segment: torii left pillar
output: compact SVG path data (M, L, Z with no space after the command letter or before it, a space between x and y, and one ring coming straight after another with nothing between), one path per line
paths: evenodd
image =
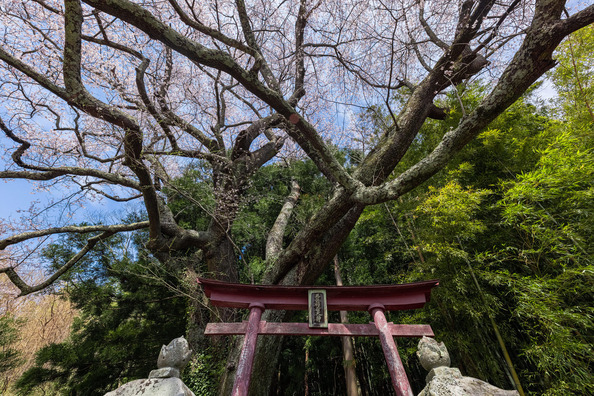
M248 394L253 364L256 345L259 332L259 327L262 314L265 309L264 304L256 303L249 306L250 312L245 335L244 342L239 360L238 367L232 392L232 396L243 396Z

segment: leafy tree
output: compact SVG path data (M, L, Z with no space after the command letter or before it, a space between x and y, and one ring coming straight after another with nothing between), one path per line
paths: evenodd
M592 283L593 263L592 236L594 208L592 197L594 186L593 118L589 116L594 93L583 78L593 71L587 49L593 42L592 29L585 29L570 37L559 50L560 67L551 74L561 95L558 102L564 110L564 122L551 126L550 132L555 138L537 153L541 156L533 169L502 185L504 194L498 205L502 211L502 224L512 232L509 242L488 258L489 264L485 278L507 296L508 320L517 333L519 355L527 364L522 368L527 387L534 392L547 395L576 394L589 394L593 392L592 351L593 330L592 313Z
M588 394L592 392L592 340L594 336L592 317L592 280L593 266L592 233L594 209L592 198L594 174L594 154L586 139L574 136L582 131L569 125L569 129L561 128L558 138L544 151L536 169L507 184L504 197L500 202L504 223L514 230L515 236L505 247L505 251L497 252L489 277L498 286L509 284L508 294L510 315L523 319L515 324L526 341L522 343L521 354L541 375L525 374L531 387L543 394Z
M592 175L591 126L579 122L563 124L550 118L524 98L503 114L475 141L467 146L445 172L432 179L431 184L417 189L414 194L393 204L366 209L342 250L345 274L351 283L403 282L439 277L441 286L434 291L431 302L423 312L403 313L392 316L396 323L431 323L439 339L446 341L456 365L469 375L481 378L504 388L512 386L509 370L497 342L490 318L495 320L525 389L536 394L589 394L592 381L591 365L591 240L591 201ZM412 356L416 350L414 342L403 340L401 352L414 388L422 388L424 372ZM414 149L422 152L424 144L442 133L437 126L429 125ZM450 101L453 115L461 111ZM473 277L477 279L480 289L476 287Z
M19 362L14 367L1 371L0 382L2 386L1 394L14 395L14 385L20 376L34 364L35 354L42 347L50 344L60 342L67 338L76 312L70 303L58 295L46 294L33 296L15 301L10 301L10 295L5 296L3 306L6 317L13 318L16 323L16 337L7 337L11 344L4 348L17 353ZM54 389L51 383L45 385L36 393L52 393Z
M178 281L140 250L137 261L127 256L116 258L115 254L109 254L119 242L111 238L98 251L107 250L106 254L85 256L85 270L72 271L64 276L67 284L63 287L72 303L79 309L80 315L74 321L70 337L64 342L47 346L37 352L35 366L25 372L16 385L22 394L30 394L35 387L48 381L53 382L64 394L79 395L101 395L130 380L147 377L148 373L156 367L156 360L161 346L185 333L186 323L185 314L187 307L186 301L172 288ZM56 265L69 259L88 236L70 237L49 246L43 253Z
M15 350L11 344L18 338L18 329L19 323L15 318L8 314L3 314L0 318L0 371L4 372L16 367L20 363L19 358L19 354L17 350ZM0 389L2 392L6 391L9 383L0 383Z

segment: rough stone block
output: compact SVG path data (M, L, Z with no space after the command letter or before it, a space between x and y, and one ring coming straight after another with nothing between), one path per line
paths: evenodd
M174 367L181 371L190 360L192 352L189 348L187 340L182 337L180 337L173 340L166 346L163 345L160 352L157 363L157 368Z
M430 370L436 367L444 366L449 367L450 363L450 356L443 342L438 343L435 339L423 336L418 345L417 355L419 358L421 364L426 370Z
M485 382L475 378L462 376L459 377L450 375L436 375L419 394L418 396L519 396L518 392L514 390L503 390Z
M156 369L151 371L148 378L150 379L155 378L167 378L171 377L180 378L180 372L177 368L169 367L163 367L165 368Z
M436 367L432 369L431 369L426 377L426 382L429 383L434 377L439 375L444 376L448 376L454 378L462 378L462 374L458 368L452 368L443 366L441 367Z
M196 396L179 378L162 378L160 379L142 379L133 381L125 384L116 390L105 394L105 396Z

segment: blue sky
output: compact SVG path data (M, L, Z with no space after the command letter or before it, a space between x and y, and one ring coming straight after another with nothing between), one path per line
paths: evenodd
M50 194L44 191L36 191L33 183L23 180L12 180L8 181L0 179L0 218L7 219L18 220L21 214L17 210L27 210L34 201L40 201L43 208L43 203L51 199L58 199L69 192L61 191L55 194ZM92 201L87 203L86 207L77 211L75 217L68 223L85 221L92 222L102 219L109 223L113 223L117 222L142 202L138 200L128 203L120 203L114 202L108 199L103 199L99 201ZM103 217L108 215L108 219ZM0 235L1 240L4 236Z
M17 215L16 211L20 209L26 209L34 199L42 198L38 193L36 197L33 193L31 183L23 180L10 180L12 181L0 180L0 218L5 218Z

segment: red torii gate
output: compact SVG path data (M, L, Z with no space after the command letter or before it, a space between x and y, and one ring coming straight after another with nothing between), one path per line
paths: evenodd
M402 310L422 308L429 300L432 288L438 285L437 280L395 285L351 286L321 286L317 287L303 286L252 285L229 283L210 279L198 278L198 283L202 285L204 292L214 306L251 309L248 321L239 323L208 323L204 335L245 335L244 342L237 369L232 396L244 396L248 394L254 355L258 334L271 335L359 336L379 336L391 377L392 384L398 396L413 396L412 392L393 337L411 337L434 336L430 325L407 325L388 323L383 312L387 310ZM269 323L260 319L264 309L283 310L309 310L309 323ZM374 321L369 324L352 324L328 323L327 310L336 311L370 311Z

